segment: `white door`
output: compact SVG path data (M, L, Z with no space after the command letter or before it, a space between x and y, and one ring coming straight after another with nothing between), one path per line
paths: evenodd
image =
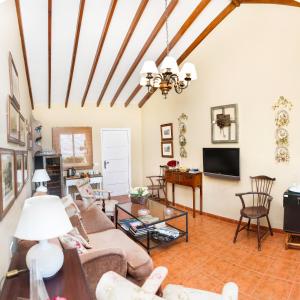
M105 190L111 191L112 195L124 195L128 194L130 188L131 180L131 172L130 168L131 164L131 152L130 129L101 129L102 160L103 180L103 186Z

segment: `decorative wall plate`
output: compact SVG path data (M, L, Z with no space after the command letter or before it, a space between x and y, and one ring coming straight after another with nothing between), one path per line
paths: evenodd
M276 160L279 162L288 162L289 160L289 152L287 147L277 147L275 157L276 155Z
M289 123L289 115L287 111L283 109L283 110L278 111L276 117L275 121L276 125L276 126L280 127L287 126Z
M185 146L186 144L186 140L185 136L181 134L179 137L179 142L180 146Z

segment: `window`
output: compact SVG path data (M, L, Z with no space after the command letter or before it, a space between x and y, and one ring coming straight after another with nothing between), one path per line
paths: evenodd
M77 169L89 169L93 167L92 137L92 128L88 127L57 127L52 129L53 139L53 146L56 152L61 154L64 166L64 170L68 168L73 167Z

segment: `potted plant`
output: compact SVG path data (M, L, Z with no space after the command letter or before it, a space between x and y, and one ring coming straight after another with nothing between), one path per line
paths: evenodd
M133 203L142 204L142 205L146 204L146 203L148 199L150 194L147 187L135 187L130 190L130 194L131 200Z

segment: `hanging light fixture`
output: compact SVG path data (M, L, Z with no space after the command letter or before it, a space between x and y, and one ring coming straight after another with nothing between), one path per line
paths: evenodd
M180 71L175 58L169 55L169 43L168 20L168 16L166 13L166 45L167 55L164 59L160 67L160 73L154 61L150 60L145 61L140 72L141 76L140 83L141 86L146 86L149 93L154 93L158 87L160 89L165 98L167 98L168 92L174 87L175 91L179 94L185 89L189 86L190 81L197 79L197 74L195 66L191 63L186 62ZM165 9L167 9L167 0L165 0Z

